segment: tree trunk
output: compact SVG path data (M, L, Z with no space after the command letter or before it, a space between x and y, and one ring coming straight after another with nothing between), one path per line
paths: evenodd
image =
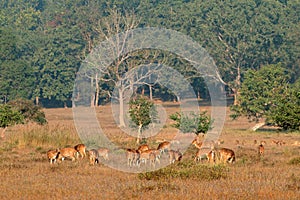
M95 99L95 106L97 107L99 104L99 90L100 92L98 80L98 75L96 72L95 79L96 90Z
M119 110L120 108L119 115L119 126L121 127L125 127L124 114L124 105L123 92L122 88L119 88Z
M139 144L140 144L141 132L142 128L142 124L140 124L138 128L138 133L136 143Z
M93 79L91 76L90 81L90 86L92 91L91 92L90 107L94 107L95 95L93 88Z
M153 86L149 85L149 91L150 95L149 93L150 97L151 102L153 99L152 87Z
M39 97L37 95L35 98L35 103L38 107L39 103Z
M253 127L251 129L252 131L256 131L257 130L265 125L265 122L260 122L262 123L258 123Z

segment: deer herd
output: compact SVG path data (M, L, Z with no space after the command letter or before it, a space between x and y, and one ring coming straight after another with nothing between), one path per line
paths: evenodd
M177 161L182 161L183 154L178 150L171 149L172 143L168 141L163 141L158 144L157 148L150 148L148 144L139 145L137 149L129 148L124 149L125 151L127 163L128 167L139 167L142 165L149 165L154 167L160 164L162 156L167 157L169 164L173 164ZM100 162L100 158L104 159L105 161L109 160L109 149L105 148L92 149L88 150L84 144L79 144L73 147L67 147L59 149L49 150L47 153L47 157L50 163L51 164L60 163L66 159L66 158L73 161L87 157L88 157L89 163L93 165ZM230 164L235 162L236 158L235 152L231 149L223 147L219 147L219 145L224 143L224 141L211 142L210 148L203 148L202 140L197 137L190 143L195 146L198 150L194 156L194 161L197 162L204 160L208 163L216 164L217 163L228 163ZM254 140L254 143L257 147L258 158L262 158L264 155L266 142L262 140L258 146L258 141ZM281 145L286 144L281 140L272 140L272 144ZM240 143L237 139L236 143L239 147Z

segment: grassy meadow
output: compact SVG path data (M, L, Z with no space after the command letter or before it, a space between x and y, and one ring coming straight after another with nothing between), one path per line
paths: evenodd
M236 152L236 162L231 165L216 164L216 165L200 162L194 163L193 158L197 150L192 144L184 154L182 161L156 171L144 173L127 173L110 168L102 164L91 166L86 158L73 162L67 160L59 164L50 165L45 153L50 149L66 147L72 147L81 142L76 132L73 120L72 109L45 109L48 124L44 126L34 124L18 125L7 130L5 138L0 140L0 171L1 175L0 194L0 199L174 199L279 199L300 199L300 143L300 132L281 133L273 129L264 129L254 132L248 130L254 125L243 118L233 121L227 116L221 137L222 142L220 146L230 148ZM136 147L135 139L123 133L113 122L112 116L108 115L110 106L100 106L96 111L98 119L110 140L124 147ZM170 126L171 121L167 119L166 126L155 136L147 140L150 147L157 148L157 140L170 140L177 130ZM258 157L257 148L258 144L254 144L254 140L259 141L266 141L264 157ZM169 103L164 105L168 115L178 111L178 106ZM283 140L285 144L277 145L271 140ZM209 110L209 106L203 109Z

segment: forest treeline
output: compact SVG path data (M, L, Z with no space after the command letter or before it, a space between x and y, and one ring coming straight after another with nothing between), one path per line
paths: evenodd
M1 0L0 8L0 99L2 103L21 98L30 99L41 102L45 106L59 107L66 105L70 106L76 74L81 64L99 43L104 40L106 36L112 36L117 33L131 28L158 27L176 30L188 36L205 48L214 60L222 78L227 87L233 94L237 94L243 80L243 76L248 69L255 70L267 65L279 63L289 74L289 83L293 84L300 75L299 67L300 63L299 55L300 49L299 37L300 33L300 0L252 0L230 1L208 0L147 0L143 1L133 0L128 1L112 0ZM188 62L168 52L149 50L144 50L137 52L133 52L126 62L120 64L124 74L131 67L141 63L136 60L151 60L151 62L165 63L174 67L188 78L196 93L202 98L208 98L209 94L202 78L186 70L189 66ZM100 88L97 93L96 104L104 103L109 99L114 86L113 78L109 81L99 78L94 78ZM173 97L167 89L157 85L153 85L153 94L170 101Z

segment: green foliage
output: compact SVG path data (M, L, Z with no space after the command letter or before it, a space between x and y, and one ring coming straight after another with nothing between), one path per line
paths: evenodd
M195 163L191 161L184 161L186 162L181 162L177 164L170 165L164 168L154 171L143 173L141 173L137 176L142 180L168 180L171 178L187 179L202 180L217 180L223 178L227 178L228 169L226 166L222 165L216 165L212 166L204 165L195 165Z
M155 121L157 118L157 112L154 106L154 103L144 96L139 96L135 98L130 100L129 103L129 113L132 121L138 128L139 126L139 132L141 128L146 128L150 123Z
M276 104L271 111L269 116L267 117L268 121L277 125L285 130L291 129L294 130L300 130L300 87L296 87L292 88L287 88L287 89L283 96L277 100Z
M250 121L257 121L262 118L265 118L267 123L275 124L285 129L299 129L300 120L299 116L300 112L299 89L296 85L294 89L290 88L288 83L289 77L279 63L278 65L270 65L264 66L259 70L250 70L245 74L245 78L240 91L239 101L239 105L235 105L230 108L234 113L230 116L234 119L242 115L246 115Z
M180 129L183 133L194 133L198 135L200 133L205 133L210 129L212 128L213 119L209 118L211 117L207 115L207 112L204 112L197 114L193 112L188 115L183 115L185 114L181 113L176 112L175 114L172 114L168 117L171 119L175 121L176 122L173 126L176 128Z
M0 98L5 101L20 98L32 99L36 97L60 101L66 101L71 98L75 76L80 64L100 41L104 39L99 37L99 33L109 31L105 29L101 30L101 26L112 23L108 9L113 8L122 13L120 19L124 17L124 13L133 10L139 22L139 27L162 27L178 31L189 36L204 47L216 62L223 80L233 88L239 89L239 71L242 79L245 71L249 69L257 69L261 66L281 62L286 69L292 72L291 76L292 82L300 75L298 54L299 50L299 14L300 2L295 0L288 1L258 1L254 0L228 1L213 0L209 1L118 1L113 0L105 1L85 1L81 0L65 1L61 0L55 1L9 1L0 1ZM167 60L168 66L172 66L186 77L189 76L195 90L202 98L208 94L204 83L196 77L184 73L187 63L183 58L175 58L164 53L160 60ZM170 100L172 92L156 87L158 95L164 95L165 99ZM105 83L105 87L102 86L100 95L107 94L111 88L110 83ZM123 23L118 28L127 27ZM134 58L129 54L127 58ZM135 60L142 60L140 56Z
M5 128L12 125L19 124L24 122L24 117L20 111L10 105L6 104L0 104L0 126L1 128Z
M27 123L29 121L33 121L37 123L42 125L47 123L47 121L45 117L45 113L42 111L40 106L36 106L32 101L28 100L20 99L16 99L18 100L10 101L8 104L15 109L20 113L21 113L25 121L26 119Z

